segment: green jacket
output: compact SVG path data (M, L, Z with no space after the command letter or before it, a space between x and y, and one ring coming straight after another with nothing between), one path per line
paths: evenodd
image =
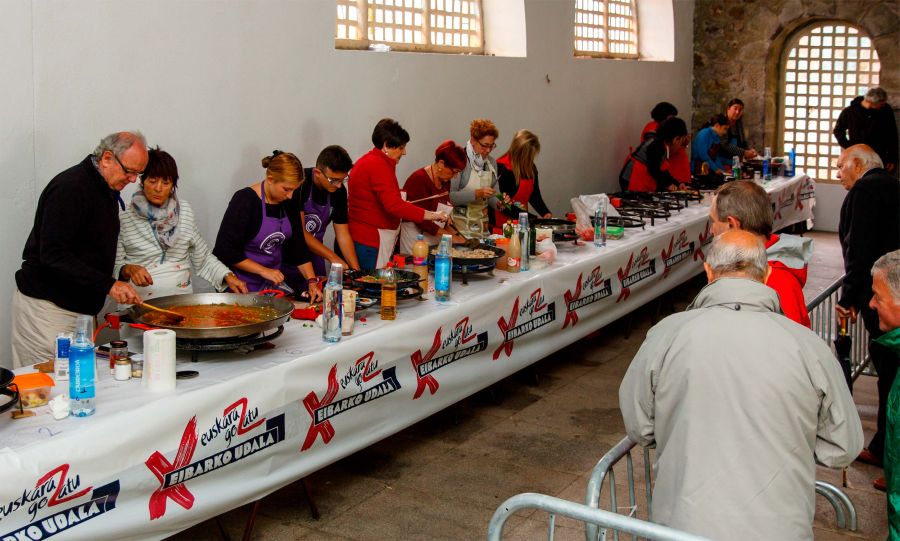
M889 530L889 541L900 541L900 378L895 378L887 403L887 413L886 434L884 454L884 471L887 484L887 499ZM900 355L900 326L876 339L875 341Z

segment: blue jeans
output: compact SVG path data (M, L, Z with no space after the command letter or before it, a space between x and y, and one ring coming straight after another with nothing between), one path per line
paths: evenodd
M368 270L375 269L377 264L378 250L377 248L366 245L356 242L354 242L357 257L361 270Z

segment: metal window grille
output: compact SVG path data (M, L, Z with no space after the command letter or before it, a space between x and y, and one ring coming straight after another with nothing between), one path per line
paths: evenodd
M619 58L638 58L638 33L636 9L634 0L575 0L574 48L576 56L608 57Z
M336 47L358 49L378 44L389 45L393 50L410 51L458 53L483 53L483 32L481 0L337 0Z
M784 56L782 76L781 118L783 149L785 154L793 147L796 152L797 166L819 182L837 182L836 162L841 150L832 133L838 116L854 97L865 94L869 88L878 86L881 65L870 38L860 29L845 23L827 22L810 27L791 40Z

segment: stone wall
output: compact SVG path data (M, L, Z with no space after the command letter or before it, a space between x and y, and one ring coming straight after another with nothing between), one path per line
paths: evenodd
M694 15L694 54L692 123L695 132L712 114L724 111L727 100L739 96L745 103L744 123L749 141L757 148L765 146L778 147L777 123L780 62L783 46L795 32L812 22L826 20L841 20L856 24L870 35L881 61L880 87L884 88L896 113L900 113L900 54L897 47L900 42L900 0L696 0Z

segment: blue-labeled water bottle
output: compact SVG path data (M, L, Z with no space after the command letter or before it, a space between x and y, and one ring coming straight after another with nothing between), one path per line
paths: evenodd
M323 333L323 340L327 342L339 342L342 336L342 320L343 314L342 291L343 269L342 264L332 262L328 278L324 291L323 308L323 319L322 323Z
M529 258L530 256L528 248L530 244L529 239L530 235L528 213L526 212L520 212L518 221L520 227L519 232L522 249L521 267L521 271L529 271Z
M601 194L599 204L595 212L594 223L594 245L597 247L605 247L607 239L608 198L606 194Z
M446 234L442 236L435 259L435 300L442 302L447 302L450 298L451 269L452 261L450 251L452 240L451 235Z
M792 147L789 152L789 169L786 176L791 177L795 176L796 172L796 150Z
M70 409L72 416L83 417L92 415L95 411L95 391L96 365L93 338L93 317L85 315L79 315L76 319L74 336L69 349L69 370L70 374L69 397L71 402Z
M770 147L765 147L764 151L763 162L763 177L764 181L772 181L771 164L771 160L772 156Z

